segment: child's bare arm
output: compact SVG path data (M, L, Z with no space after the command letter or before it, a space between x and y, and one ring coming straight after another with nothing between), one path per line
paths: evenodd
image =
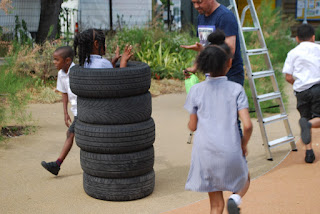
M132 57L133 53L131 52L132 50L132 46L130 45L131 46L126 45L120 61L120 68L126 67L127 65L128 60Z
M115 55L112 59L111 64L112 62L113 67L116 67L116 64L121 57L120 53L120 49L118 45L115 52Z
M293 84L295 80L291 74L286 74L286 76L285 77L287 82L291 84Z
M62 100L63 104L64 116L65 124L68 128L70 126L71 120L71 119L68 113L68 97L67 93L63 93L62 96Z
M188 124L188 128L192 131L196 131L197 127L198 117L197 119L197 114L190 114L190 119Z
M251 121L249 112L247 108L245 108L240 110L239 109L238 113L241 121L243 125L243 129L242 146L243 154L246 155L247 155L247 145L252 133L253 128L252 123Z

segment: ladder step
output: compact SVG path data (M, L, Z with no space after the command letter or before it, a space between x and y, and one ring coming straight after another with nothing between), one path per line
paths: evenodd
M271 76L275 73L274 72L273 70L267 70L269 71L264 71L254 72L253 71L252 76L254 79L259 78Z
M270 93L257 96L257 100L260 102L261 102L274 99L281 98L281 93L279 92L274 92Z
M262 120L265 125L270 123L275 122L282 120L288 119L287 115L285 114L278 114L280 115L275 115L270 117L264 118L262 119L264 120Z
M257 31L260 29L257 27L244 27L242 28L243 32L250 32Z
M292 142L294 141L294 137L292 136L287 136L271 141L268 143L269 147L273 147L277 146L281 144Z
M247 54L250 56L254 55L258 55L267 54L268 53L268 49L264 48L262 49L255 49L247 50Z

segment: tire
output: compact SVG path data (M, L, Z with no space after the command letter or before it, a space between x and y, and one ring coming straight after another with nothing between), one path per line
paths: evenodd
M75 136L76 144L83 150L89 152L95 153L116 154L127 153L139 151L146 149L153 145L155 138L155 126L154 122L152 118L148 120L143 122L133 124L117 125L100 125L88 124L77 120L75 127Z
M147 93L140 95L128 97L120 98L99 99L91 98L85 98L79 97L77 98L78 106L78 119L84 122L92 124L119 125L117 124L129 124L136 123L148 120L151 116L152 108L152 100L151 95L148 91Z
M103 200L112 201L128 201L143 198L149 195L153 192L155 184L155 176L154 169L148 173L144 175L130 178L116 179L110 179L102 178L91 176L84 172L83 175L83 183L84 191L90 196L94 198Z
M124 178L140 176L149 172L153 169L154 161L154 150L153 146L142 151L132 153L120 154L104 154L92 153L81 150L80 153L80 160L81 166L84 172L92 176L100 177L105 178Z
M128 62L127 67L123 68L112 68L94 69L84 68L78 65L73 66L70 70L70 87L73 93L81 97L94 98L106 98L125 97L137 95L145 93L149 90L151 82L151 76L150 67L146 63L140 62Z

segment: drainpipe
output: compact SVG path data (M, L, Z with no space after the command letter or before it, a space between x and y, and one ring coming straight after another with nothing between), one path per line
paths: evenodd
M171 27L170 12L170 0L167 0L167 13L168 27L169 31L171 31Z
M112 5L112 0L109 0L109 7L110 21L110 31L113 31L113 20Z

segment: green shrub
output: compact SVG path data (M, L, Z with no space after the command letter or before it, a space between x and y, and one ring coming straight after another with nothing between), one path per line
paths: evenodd
M145 62L150 66L152 73L152 77L157 79L172 78L183 79L184 77L181 71L185 68L191 66L195 59L196 53L192 51L181 48L180 45L184 44L194 44L197 40L197 38L192 38L188 33L174 32L168 32L161 28L154 28L151 27L147 28L141 28L125 29L118 31L114 37L107 39L107 48L109 53L111 53L115 50L117 43L122 50L126 44L133 44L135 54L132 60L137 60Z
M28 94L23 90L32 82L30 77L23 74L14 72L12 69L17 59L17 53L9 55L11 56L6 58L6 63L0 67L0 101L1 99L0 106L0 127L6 126L8 122L13 121L20 124L23 124L30 119L30 115L26 111L26 106L29 99Z

